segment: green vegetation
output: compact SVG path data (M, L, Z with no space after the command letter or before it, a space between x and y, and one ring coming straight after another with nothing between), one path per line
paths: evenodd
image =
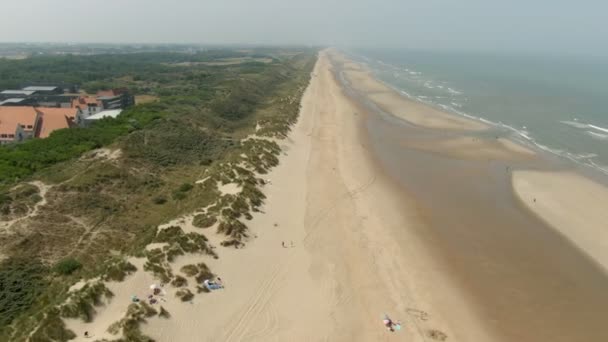
M82 264L77 260L73 258L67 258L58 262L54 267L54 271L62 275L69 275L71 274L82 267Z
M179 289L176 293L176 297L180 298L182 302L183 301L189 301L193 299L194 295L189 289L183 288L181 289Z
M123 259L121 258L116 260L109 262L106 267L102 274L102 279L105 281L123 281L126 276L133 273L138 270L134 265Z
M191 265L186 265L181 268L180 271L187 275L191 277L196 275L198 272L199 271L197 266L195 265L189 264Z
M114 294L108 289L107 289L103 283L98 282L93 284L85 284L83 288L77 291L71 295L67 303L61 306L60 309L61 316L71 318L80 318L86 322L90 322L96 312L94 307L102 304L102 298L111 298Z
M30 212L33 208L41 199L38 187L25 183L18 186L10 191L3 193L0 192L0 221L7 220L24 215Z
M241 57L242 52L216 54L212 51L194 55L166 54L140 54L97 56L40 57L33 61L10 63L10 69L0 60L0 89L3 82L44 81L82 82L89 91L102 86L128 87L136 94L157 96L159 101L130 108L116 119L103 120L90 128L55 131L48 139L0 147L0 212L0 220L17 222L0 231L0 254L9 258L0 265L0 279L18 277L21 290L11 302L10 315L1 314L0 341L24 340L33 332L32 341L65 341L72 336L60 319L64 316L90 319L107 292L93 284L75 292L67 292L78 278L120 281L136 270L124 257L134 255L147 257L143 269L153 273L164 283L183 283L169 263L185 253L200 253L218 257L202 234L184 231L178 226L159 229L159 225L182 215L204 210L204 214L195 218L197 226L210 227L218 223L218 232L227 236L222 245L239 247L246 242L248 234L246 220L262 206L265 197L258 187L264 182L258 176L278 164L279 146L275 142L250 136L284 137L297 117L300 97L308 81L314 62L314 50L263 50L270 63L205 64L218 58ZM138 326L147 316L146 309L136 304L116 326L121 341L147 341ZM205 264L196 264L182 270L186 282L198 284L215 276ZM38 270L21 277L11 265L16 260L44 260L38 263L19 261ZM77 61L70 68L86 68L92 63L91 76L86 82L73 77L90 77L67 70L66 61ZM237 184L243 191L235 195L221 194L217 182ZM51 272L67 257L83 265L77 268L69 261L63 271ZM103 153L89 151L100 147L118 153L112 159ZM151 243L162 243L162 247L148 251L144 247ZM0 300L6 297L6 287L0 287ZM184 291L181 297L190 300L194 294ZM45 183L44 189L35 185L33 179ZM108 63L121 64L116 68L108 67ZM35 207L37 215L28 216ZM200 285L196 291L206 292Z
M202 228L207 228L212 226L217 222L217 218L214 216L207 214L198 214L193 218L193 222L192 223L195 227Z
M161 305L158 315L160 317L165 318L167 319L171 317L170 313L163 307Z
M146 322L146 318L149 318L157 314L156 310L148 305L144 302L140 302L129 305L127 312L124 318L112 324L108 330L112 334L117 335L121 333L123 337L113 341L136 342L152 342L154 340L142 334L139 327L141 323Z
M0 329L8 325L17 317L28 310L48 285L46 278L48 271L40 262L34 260L24 259L8 259L0 263Z
M187 286L188 283L186 278L178 275L172 280L171 285L173 285L175 287L182 287Z

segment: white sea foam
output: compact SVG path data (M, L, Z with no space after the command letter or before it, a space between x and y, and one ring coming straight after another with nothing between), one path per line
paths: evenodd
M454 89L450 87L449 88L448 86L447 91L450 93L454 95L458 95L462 94L462 92Z
M462 104L454 102L451 102L451 105L457 108L462 108Z
M586 131L586 133L592 137L597 139L600 140L608 140L608 134L604 134L591 131Z
M597 157L598 155L594 153L585 153L575 156L579 159L589 159Z
M593 129L607 133L608 133L608 128L606 128L590 124L588 124L589 127Z
M563 120L565 121L560 121L561 123L577 128L585 129L589 127L589 125L585 124L575 121L571 121Z
M497 127L513 132L510 138L519 143L525 146L552 154L571 161L579 165L585 166L607 175L608 175L608 165L599 165L593 159L599 156L594 153L585 153L575 154L561 149L553 148L538 142L524 125L522 129L500 122L494 122L479 116L475 116L459 111L462 106L459 102L467 101L467 99L461 96L458 97L458 102L452 102L448 105L442 104L432 100L443 98L439 96L414 96L403 90L387 84L401 94L409 98L420 102L439 107L454 114L482 122L490 126ZM420 79L422 73L406 68L398 68L394 67L398 73L405 72L399 76L404 78L417 79L419 85L429 89L442 89L448 92L451 96L464 94L462 92L447 86L447 83L439 81L432 82L429 80ZM600 126L580 122L576 117L571 120L565 120L560 122L564 124L579 129L584 129L587 134L597 139L608 140L608 129ZM389 66L385 63L382 64Z
M560 122L569 126L581 129L587 129L586 133L593 136L597 138L603 138L607 135L606 134L589 131L589 129L606 133L608 133L608 128L606 128L599 126L591 124L578 122L578 121L575 117L574 121L570 121L566 120Z

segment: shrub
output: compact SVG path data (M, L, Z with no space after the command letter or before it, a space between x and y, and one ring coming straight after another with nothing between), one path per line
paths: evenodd
M62 275L69 275L71 274L82 267L82 264L77 260L73 258L67 258L58 262L54 267L54 271Z
M200 263L196 266L199 270L199 272L195 279L196 279L197 283L203 283L205 280L212 279L216 276L213 274L205 263Z
M195 276L199 271L198 267L195 265L189 264L191 265L186 265L181 268L180 271L190 277Z
M131 274L137 271L137 268L132 264L125 260L120 260L110 264L106 269L102 278L105 281L123 281L126 276Z
M86 322L91 322L96 311L94 307L102 304L101 297L111 298L114 294L108 289L107 289L103 283L99 282L92 284L86 284L83 288L72 294L67 303L60 307L62 317L75 318L80 318Z
M31 307L34 302L39 295L48 285L45 277L49 271L37 260L11 258L0 263L0 328L9 324L19 315Z
M188 289L186 289L182 288L176 292L176 296L182 300L180 301L190 301L194 296L194 294Z
M186 192L190 191L193 187L193 185L189 183L184 183L179 187L178 191L182 192Z
M167 319L171 317L170 313L163 307L161 305L158 315L160 317L165 318Z
M152 200L154 204L161 205L166 203L167 201L167 199L163 196L157 196L152 199Z
M207 228L212 226L217 222L217 218L214 216L207 214L197 214L193 219L192 223L195 227L202 228Z
M173 192L172 196L174 200L182 200L186 198L187 197L186 193L178 191L174 192Z
M177 275L173 280L171 283L174 287L182 287L187 286L187 279L181 276Z

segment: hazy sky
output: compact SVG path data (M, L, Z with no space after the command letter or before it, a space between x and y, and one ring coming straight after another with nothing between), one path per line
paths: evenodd
M171 42L179 43L327 44L366 46L388 46L433 49L518 50L580 50L604 54L608 52L608 1L591 0L401 0L145 0L1 0L0 42L26 41L45 42Z

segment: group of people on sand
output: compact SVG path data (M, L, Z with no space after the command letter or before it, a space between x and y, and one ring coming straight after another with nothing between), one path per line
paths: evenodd
M222 279L219 277L217 277L215 281L210 279L204 280L203 284L207 289L212 290L223 289L224 287L224 285Z

